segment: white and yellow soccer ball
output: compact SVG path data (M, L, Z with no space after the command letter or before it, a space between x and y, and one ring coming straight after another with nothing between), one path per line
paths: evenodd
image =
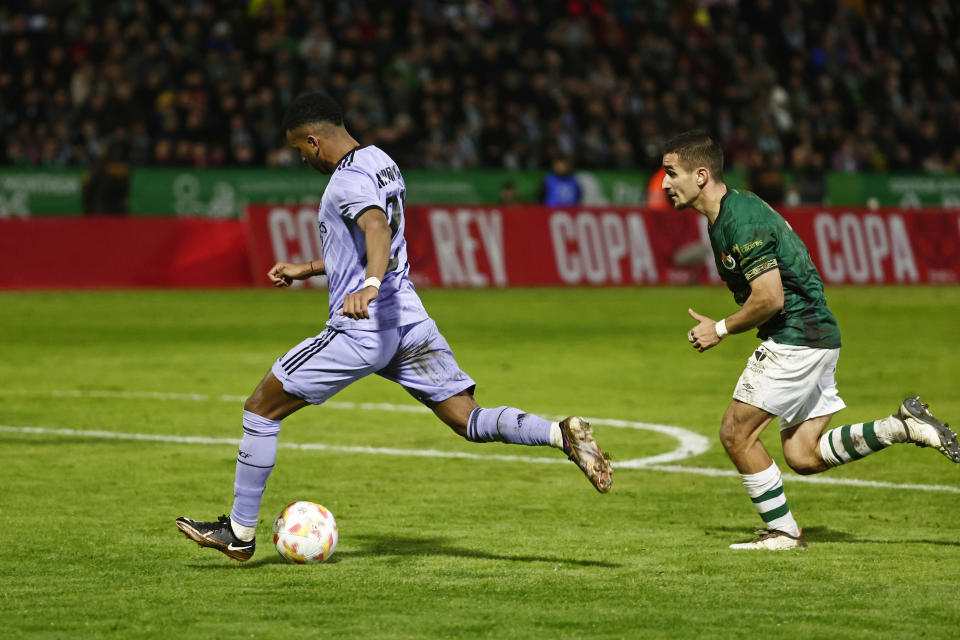
M299 564L317 564L326 561L333 553L338 541L338 528L333 514L322 505L307 501L297 501L286 506L281 512L275 522L273 527L275 547L280 555L287 560Z

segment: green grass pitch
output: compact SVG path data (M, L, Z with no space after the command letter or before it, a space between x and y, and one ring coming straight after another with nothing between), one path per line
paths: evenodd
M603 419L676 426L709 439L707 452L652 469L618 469L611 494L598 495L572 464L536 464L558 452L461 441L429 414L398 409L418 407L402 389L374 376L347 389L328 406L307 408L285 421L280 445L321 444L329 448L283 448L266 492L254 559L239 567L220 554L188 542L173 526L176 516L212 518L229 510L242 399L284 350L321 330L326 311L326 293L275 290L1 293L0 298L0 637L439 638L827 638L956 637L960 614L956 601L960 558L960 468L933 451L903 445L823 475L843 484L807 483L785 472L787 498L811 545L805 552L756 553L727 550L761 523L716 438L720 416L756 338L733 335L712 351L699 355L686 343L687 306L716 318L735 309L725 289L692 287L664 289L425 291L422 296L463 366L477 381L482 406L512 405L546 415L579 414ZM907 393L918 392L940 418L960 423L955 335L960 317L960 288L830 288L828 298L839 319L845 344L837 377L847 406L836 425L886 416ZM318 500L335 512L341 540L331 562L316 567L283 564L271 545L271 522L284 503L299 499ZM660 455L679 446L669 433L599 424L598 441L620 461ZM784 470L776 426L763 439ZM437 457L402 455L429 448ZM457 451L490 458L451 458Z

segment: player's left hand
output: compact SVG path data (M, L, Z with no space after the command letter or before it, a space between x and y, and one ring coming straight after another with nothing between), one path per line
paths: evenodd
M369 319L368 304L378 297L378 289L373 286L368 286L358 291L345 296L343 308L338 313L338 315L348 317L352 319Z
M687 309L690 316L699 322L688 333L688 340L700 353L718 344L721 340L716 333L715 322L710 318L697 313L692 309Z

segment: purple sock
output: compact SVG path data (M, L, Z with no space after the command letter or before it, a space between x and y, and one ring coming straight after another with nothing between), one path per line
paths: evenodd
M231 519L244 526L256 526L262 499L267 480L275 463L281 421L271 420L245 410L243 414L243 428L244 434L239 445L234 488L235 500L230 515Z
M470 415L467 430L467 439L473 442L482 442L497 441L534 446L550 446L551 422L535 415L523 412L515 408L502 406L493 409L477 408Z

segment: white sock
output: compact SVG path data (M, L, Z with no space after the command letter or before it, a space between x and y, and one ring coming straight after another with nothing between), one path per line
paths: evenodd
M563 449L563 438L559 423L557 422L552 422L550 430L550 445L561 450Z
M774 461L766 470L753 474L741 474L742 481L751 499L768 528L783 531L794 536L800 536L800 530L788 506L783 489L781 472Z
M234 534L237 538L243 541L251 541L255 536L256 526L246 526L238 523L231 519L231 527Z
M907 441L907 434L903 422L894 415L870 422L845 425L824 432L819 438L819 448L822 460L830 467L838 466L861 458L881 450L892 444Z
M909 434L903 421L895 415L890 416L874 421L874 427L877 438L882 443L886 445L909 442Z

